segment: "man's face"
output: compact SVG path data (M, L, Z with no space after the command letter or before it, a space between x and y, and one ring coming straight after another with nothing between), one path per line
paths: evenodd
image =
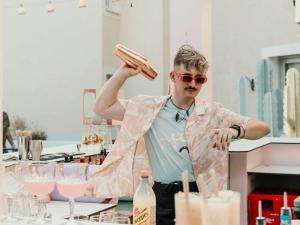
M170 75L172 81L174 85L174 90L176 94L185 98L195 98L198 94L200 91L202 86L206 81L206 76L203 71L196 70L195 68L190 68L188 71L182 63L180 66L176 66L175 65L173 73L172 71Z

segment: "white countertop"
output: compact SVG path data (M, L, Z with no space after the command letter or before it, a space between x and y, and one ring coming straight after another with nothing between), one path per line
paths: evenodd
M256 140L249 140L243 139L234 141L230 144L229 148L229 152L233 153L244 152L248 152L269 144L300 144L300 138L295 138L275 137L266 137ZM70 145L65 145L45 148L42 153L43 155L46 154L63 153L85 153L84 156L88 156L92 155L99 154L101 146L97 144L95 145L86 145L88 146L83 145L80 150L79 152L75 143ZM3 154L3 158L8 157L8 155L16 154L17 156L17 153L6 153L8 154ZM58 158L60 159L48 160L51 161L58 161L62 160L62 158ZM75 156L73 158L77 158L81 156L79 155Z
M85 145L81 145L81 147L79 151L76 144L70 144L68 145L64 145L52 147L43 148L42 155L48 154L61 153L84 153L86 157L87 156L91 155L100 154L101 149L101 145L99 144Z
M243 139L232 142L229 147L229 151L232 153L237 152L248 152L263 146L270 144L300 144L300 138L293 138L275 137L266 137L256 140L249 140Z
M82 145L79 152L76 144L67 144L69 145L64 145L44 148L42 152L42 155L60 153L70 153L68 154L84 153L80 155L76 155L72 156L75 158L79 158L81 156L90 156L100 154L101 149L101 145L100 144L86 145ZM18 152L15 152L11 153L4 153L2 157L3 157L4 162L5 166L9 166L17 163L15 162L17 161L4 160L6 159L14 157L14 158L18 158ZM56 161L62 161L65 159L62 157L54 159L50 160L46 160L49 162Z

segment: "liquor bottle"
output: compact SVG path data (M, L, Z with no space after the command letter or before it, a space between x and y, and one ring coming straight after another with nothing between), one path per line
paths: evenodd
M149 171L145 170L141 170L141 181L134 195L133 202L133 224L136 225L155 225L156 223L156 200L155 195L149 183Z
M105 158L104 152L103 148L100 153L99 162L99 164L100 166L103 162Z
M287 194L287 192L284 192L284 205L285 206L281 207L280 214L280 225L291 225L292 216L291 209L292 208L288 207Z
M100 165L100 157L101 156L97 155L96 154L95 165Z
M107 149L105 147L103 151L104 151L104 158L106 158L107 154L108 156Z
M80 158L79 162L81 163L85 163L85 157L84 156L80 156Z

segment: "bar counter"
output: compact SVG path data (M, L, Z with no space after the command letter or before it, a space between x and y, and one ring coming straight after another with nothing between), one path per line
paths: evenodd
M257 140L245 140L245 139L232 142L229 148L229 175L228 186L230 190L236 191L241 194L241 225L247 225L248 212L247 208L248 202L248 195L256 189L265 188L275 189L279 187L289 189L300 188L300 138L286 138L282 137L278 138L272 137L265 137ZM284 179L284 184L281 180Z
M241 140L235 141L230 145L229 152L229 173L228 186L230 190L236 191L241 194L241 225L244 225L248 224L247 196L256 188L263 187L261 181L257 178L262 175L270 177L272 181L267 184L271 186L274 184L275 189L279 178L275 179L271 176L283 176L287 179L291 179L287 183L285 188L289 188L292 186L299 187L300 179L300 138L276 138L268 137L257 140ZM73 146L60 146L62 147L45 149L44 154L49 154L57 152L73 152L78 150ZM95 154L97 148L90 146L84 150L86 155L91 155ZM293 175L292 179L288 178ZM7 164L11 162L6 162Z
M97 222L83 221L79 221L80 223L80 225L97 225L95 224L100 225L116 225L118 224L112 223L103 223ZM23 218L23 220L16 222L10 223L8 224L21 225L26 225L31 224L27 222L33 219L32 218L28 219L29 218ZM66 220L53 220L48 223L45 224L49 225L61 225L66 223Z

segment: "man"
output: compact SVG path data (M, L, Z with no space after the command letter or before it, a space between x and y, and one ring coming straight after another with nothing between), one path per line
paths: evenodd
M4 110L3 113L3 148L6 148L6 141L7 139L10 144L12 148L15 148L15 145L13 141L12 136L9 129L10 123L8 115Z
M207 80L206 74L208 64L204 56L189 46L185 45L180 48L174 59L174 68L170 75L172 86L170 95L158 97L148 96L136 96L127 101L116 98L118 91L128 78L138 74L140 70L135 70L125 65L118 70L115 74L103 87L95 103L94 112L109 118L123 121L118 137L97 177L98 181L100 194L113 196L132 195L137 185L139 171L147 168L151 170L154 182L153 189L155 193L157 202L157 225L168 225L174 224L174 193L182 189L181 178L182 171L187 170L190 182L190 191L198 191L197 178L200 173L204 174L210 181L208 171L214 167L218 175L219 188L224 188L227 180L227 171L224 166L225 159L224 154L233 138L259 139L268 133L269 129L266 124L256 120L243 117L228 110L216 103L207 103L196 97Z

